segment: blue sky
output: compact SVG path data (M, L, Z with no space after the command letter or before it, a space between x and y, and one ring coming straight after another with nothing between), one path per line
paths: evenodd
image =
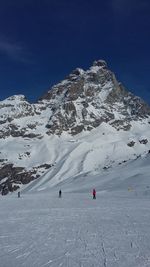
M74 68L79 67L86 69L91 65L94 60L103 59L107 61L109 68L113 70L118 78L129 90L145 99L150 104L150 1L148 0L81 0L17 0L0 0L0 7L0 98L1 100L11 95L18 94L23 94L27 97L29 101L35 101L54 84L60 81L71 72Z

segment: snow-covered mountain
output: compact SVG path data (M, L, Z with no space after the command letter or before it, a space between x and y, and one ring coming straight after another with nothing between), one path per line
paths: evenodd
M150 150L150 107L141 99L128 92L122 84L118 82L114 74L108 68L106 62L102 60L98 60L86 71L78 68L71 73L65 80L54 86L34 104L30 104L23 95L18 95L10 97L0 102L0 191L6 192L15 190L23 184L35 180L32 184L33 187L41 190L47 186L52 186L67 179L98 173L119 164L126 164L127 161L147 154Z

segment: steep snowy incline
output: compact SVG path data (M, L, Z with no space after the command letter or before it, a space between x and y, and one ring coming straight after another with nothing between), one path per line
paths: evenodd
M109 125L104 123L96 129L89 133L83 133L76 136L71 140L69 136L61 137L51 146L56 148L55 149L52 154L56 161L53 167L29 186L29 190L45 190L49 187L52 187L68 179L78 177L83 178L85 175L90 177L94 174L98 174L104 171L115 167L122 164L128 163L132 160L137 158L148 154L150 150L150 142L149 144L150 137L149 128L147 128L147 124L142 123L142 126L136 121L129 132L123 131L118 131ZM146 139L148 143L145 145L144 143ZM55 156L55 150L59 155ZM140 126L140 132L138 131ZM52 144L52 139L50 143ZM27 191L28 185L26 189Z

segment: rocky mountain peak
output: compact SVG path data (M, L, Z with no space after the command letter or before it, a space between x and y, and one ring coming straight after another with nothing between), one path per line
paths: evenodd
M84 74L84 70L80 68L75 68L77 69L73 70L71 74L73 75L80 76L78 75L83 75Z
M97 60L93 62L93 66L99 66L97 67L107 68L107 64L105 60Z
M85 71L79 68L75 69L66 79L51 88L43 98L48 100L52 107L53 112L52 112L46 127L48 128L47 134L51 134L56 133L60 135L64 130L73 135L77 134L82 131L88 131L98 126L103 122L106 122L118 129L128 130L131 126L131 120L137 120L148 117L150 114L150 108L141 99L136 97L125 89L125 87L119 82L117 80L114 73L108 69L107 64L104 60L96 60L89 69Z
M56 134L60 135L64 132L67 132L72 135L76 135L82 131L89 131L97 127L102 123L105 122L118 129L128 130L131 126L131 121L146 118L150 115L150 108L144 101L127 91L123 85L119 82L117 80L114 73L108 69L107 64L104 60L96 60L88 70L84 70L80 68L75 68L67 78L55 85L42 97L38 103L34 104L28 103L23 95L13 96L5 100L0 102L0 124L2 125L0 128L0 136L29 136L27 137L40 136L45 131L46 135ZM19 119L23 119L24 123L20 124Z
M0 102L0 142L1 146L0 153L0 168L1 172L0 179L0 191L12 191L17 189L20 183L26 183L38 177L58 163L58 169L61 169L59 163L61 153L62 157L62 162L64 162L66 148L75 147L76 149L77 143L73 144L70 140L74 140L84 136L91 136L89 143L94 141L94 134L99 137L98 142L102 141L99 154L103 153L103 145L106 144L106 152L108 148L107 145L108 136L111 144L113 135L117 136L118 143L120 140L120 136L126 136L126 147L124 140L119 148L119 152L122 145L128 149L127 152L131 149L134 156L134 148L137 147L137 156L140 147L140 151L147 151L145 148L149 142L147 135L137 140L128 138L133 131L132 127L136 124L135 133L139 136L141 126L145 134L145 129L149 129L150 107L140 98L135 96L131 93L119 82L112 71L107 67L107 63L103 60L96 60L89 69L85 70L78 68L74 70L63 81L53 86L36 104L30 104L23 95L16 95L8 98ZM83 162L93 151L93 147L91 144L83 157ZM69 139L64 146L61 142L64 137ZM110 150L110 158L115 147L113 143ZM82 151L79 145L79 158ZM96 168L99 168L99 159L98 159ZM108 134L105 140L105 130ZM97 143L93 146L97 148ZM70 171L70 164L66 164L68 165ZM91 165L88 162L87 166ZM82 163L79 169L82 168ZM95 158L97 159L97 153Z
M26 97L24 95L20 94L18 95L14 95L9 97L2 101L0 101L0 103L13 102L17 102L15 103L23 101L27 101Z

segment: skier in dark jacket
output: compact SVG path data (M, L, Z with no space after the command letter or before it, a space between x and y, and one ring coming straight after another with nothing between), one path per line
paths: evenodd
M96 191L97 190L93 189L93 199L96 199Z
M60 190L59 190L59 197L60 199L62 195L62 191Z

